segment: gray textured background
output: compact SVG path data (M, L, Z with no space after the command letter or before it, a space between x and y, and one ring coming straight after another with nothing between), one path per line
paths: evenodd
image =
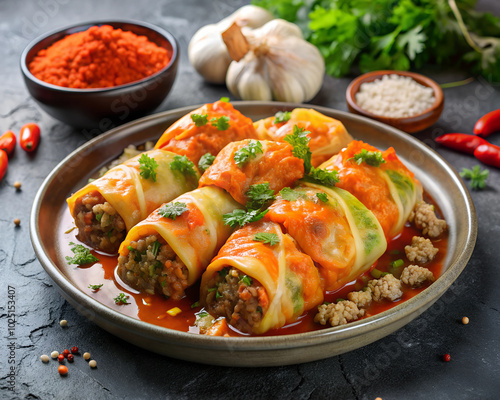
M88 132L73 129L53 119L39 109L28 95L19 70L19 58L24 47L38 35L63 26L99 18L134 18L164 27L176 36L182 48L178 77L170 95L157 111L213 101L229 94L224 87L205 84L189 64L186 51L189 40L196 30L206 23L218 21L246 2L233 0L131 1L96 1L74 2L66 0L14 1L2 0L0 4L0 131L11 129L17 132L25 122L37 122L42 129L42 141L37 152L29 156L18 148L6 176L0 183L0 397L35 399L67 398L126 399L152 398L243 399L253 398L298 399L373 399L378 396L384 399L496 399L500 388L500 344L499 335L500 267L498 261L500 242L500 170L492 168L486 190L471 192L478 213L479 233L475 251L467 267L456 282L435 305L401 330L373 344L337 357L301 365L272 368L246 369L215 367L175 360L142 350L102 330L79 314L63 300L36 258L30 242L28 224L30 209L36 191L45 177L64 157L91 137ZM435 149L433 138L447 132L470 132L476 120L486 112L500 107L499 89L480 80L465 86L445 91L446 103L443 115L436 125L416 136ZM98 362L98 368L92 371L80 356L70 368L70 373L65 379L58 376L54 361L49 366L41 363L38 356L76 345L92 352ZM16 293L16 391L8 391L7 288L14 285ZM346 87L352 78L334 79L327 77L320 93L311 103L346 110L344 96ZM438 152L458 170L476 165L474 158L437 147ZM427 74L441 83L467 78L463 72L428 70ZM500 14L500 2L496 0L479 1L479 8ZM446 364L440 360L443 353L451 353L452 361ZM463 315L469 316L471 323L464 327L459 321ZM24 184L20 192L11 186L16 179ZM58 321L65 318L71 325L63 330ZM17 217L21 219L22 226L15 229L13 221ZM500 133L490 140L500 145Z

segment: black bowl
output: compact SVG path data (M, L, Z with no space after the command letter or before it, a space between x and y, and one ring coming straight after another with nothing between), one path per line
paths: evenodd
M158 107L168 94L175 80L178 65L179 51L177 40L168 31L147 23L129 20L117 20L115 21L98 21L83 23L48 33L32 41L22 53L21 62L21 68L25 82L29 92L41 108L53 117L63 122L78 128L95 128L103 132L114 126L144 115ZM132 83L107 88L95 89L77 89L64 87L51 84L36 78L28 69L28 65L39 51L48 47L52 44L70 34L86 30L91 27L107 25L137 34L146 36L149 40L171 52L171 58L169 62L163 69L148 77Z

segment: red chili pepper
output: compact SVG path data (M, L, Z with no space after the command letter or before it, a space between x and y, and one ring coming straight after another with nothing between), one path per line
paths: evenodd
M0 150L0 182L3 178L7 170L8 164L8 157L6 152L2 150Z
M450 133L438 137L434 140L440 144L455 150L469 154L473 154L475 149L482 144L487 144L488 142L484 139L478 136L460 133Z
M497 109L486 114L477 121L475 125L473 130L474 134L485 137L495 132L500 131L500 109Z
M4 150L7 154L9 157L14 152L17 141L16 135L11 130L7 130L0 138L0 150Z
M474 156L480 161L484 163L495 167L500 168L500 147L492 144L488 143L478 146L474 152Z
M37 147L39 143L40 137L40 129L38 125L34 123L28 123L21 128L20 135L20 145L25 151L30 152L34 151Z

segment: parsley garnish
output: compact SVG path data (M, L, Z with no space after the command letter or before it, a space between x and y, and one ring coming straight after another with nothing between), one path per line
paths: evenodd
M175 220L177 216L181 216L184 212L188 211L188 209L185 203L179 202L175 202L173 203L168 203L164 205L158 210L158 214L166 218L169 218Z
M225 116L222 116L218 118L213 118L209 121L211 121L211 125L217 127L218 130L227 130L230 126L229 121L230 121L229 117Z
M208 122L208 115L206 114L200 115L202 114L191 114L191 118L193 122L194 122L196 127L200 127L206 125Z
M256 184L252 185L246 193L249 199L246 205L247 209L252 210L260 209L262 207L267 203L275 199L274 192L269 186L269 182L264 182L266 183Z
M327 186L334 187L339 180L338 176L338 172L335 170L330 171L313 167L311 167L309 174L304 175L304 180L309 182L323 184L321 185Z
M276 233L260 232L256 234L255 234L253 238L254 241L259 241L272 246L280 242L278 235Z
M267 209L263 211L257 210L252 210L246 211L241 209L237 209L231 213L223 215L223 219L225 224L233 228L237 226L241 227L249 223L253 222L258 221L263 218L268 211Z
M187 156L176 155L173 160L170 164L170 169L180 171L181 173L196 176L196 172L194 168L194 163L187 158Z
M159 241L155 241L152 245L151 251L155 258L157 256L161 246L161 243Z
M119 303L126 304L130 304L127 301L128 297L124 293L120 293L118 296L113 299L114 300L116 304L121 304Z
M241 167L244 164L251 158L255 158L259 153L263 153L262 146L262 142L255 140L249 140L248 145L245 146L236 151L233 157L236 164Z
M88 288L89 288L95 291L99 290L103 285L104 284L89 284Z
M285 136L284 140L293 146L292 154L296 157L303 160L304 164L304 170L307 175L312 167L311 161L312 154L308 145L310 138L306 135L310 133L303 128L299 128L296 124L293 128L293 133Z
M284 112L282 111L278 111L275 115L274 124L278 124L282 122L286 122L290 120L291 116L291 112L289 111Z
M486 181L489 176L489 170L485 169L486 170L481 170L481 168L478 164L471 169L463 168L461 172L460 171L460 176L466 179L470 179L470 184L472 189L484 189L486 185Z
M329 201L327 194L325 193L317 192L319 193L316 193L317 198L323 202L326 203Z
M144 252L142 252L134 248L130 245L129 246L128 244L127 249L134 254L134 261L139 262L143 261L142 260L142 255L144 255L146 254L145 250Z
M75 255L72 257L67 256L65 257L68 262L68 264L72 264L81 265L92 263L99 261L100 260L91 254L89 249L80 244L76 244L72 242L68 243L72 246L71 250Z
M251 286L253 282L251 278L247 275L246 275L238 277L241 283L242 281L245 285L250 286Z
M360 153L355 154L350 160L354 159L354 160L359 166L363 161L367 164L375 167L379 167L381 164L386 162L382 155L383 154L379 151L367 151L366 149L362 149Z
M140 170L140 174L144 179L148 179L151 178L155 183L156 181L156 170L158 166L158 163L154 160L155 159L150 157L146 154L142 154L138 160L140 165L139 170Z
M205 153L200 159L198 163L198 168L202 171L204 171L208 169L213 163L216 157L210 154L211 153Z
M287 187L284 187L279 193L284 200L290 201L294 201L298 200L301 196L301 193L297 191Z

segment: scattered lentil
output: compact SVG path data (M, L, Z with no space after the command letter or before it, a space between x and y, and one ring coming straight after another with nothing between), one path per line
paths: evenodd
M15 181L13 185L16 190L19 190L21 187L22 186L21 182L17 181Z
M60 322L60 326L62 327L66 327L68 323L67 320L61 320Z
M68 362L73 362L74 360L74 355L72 354L68 354L67 357Z
M45 363L49 362L50 359L48 355L43 354L43 355L40 356L41 361Z
M58 368L58 371L60 375L66 375L68 372L68 368L66 366L62 365L61 364Z
M443 361L448 362L452 359L451 358L450 354L444 354L443 357Z
M52 351L54 352L51 352L51 358L56 359L58 358L59 354L60 353L56 351Z
M74 354L78 353L78 348L77 346L73 346L71 349L71 353Z
M89 352L85 352L83 355L84 360L89 360L91 356Z
M462 324L467 325L469 322L469 318L467 317L463 317L462 320Z
M65 358L64 354L59 354L57 358L60 363L61 363L63 362Z
M17 219L13 219L15 220L13 221L16 226L20 226L21 220L19 218L15 218Z
M97 364L95 360L91 360L89 363L89 366L92 368L96 368L97 366Z

